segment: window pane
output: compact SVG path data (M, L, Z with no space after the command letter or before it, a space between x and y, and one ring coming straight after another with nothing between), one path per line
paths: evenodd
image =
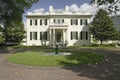
M47 32L44 32L45 36L44 34L44 39L47 40Z
M76 25L78 25L78 20L76 18Z
M78 41L78 32L76 32L76 38Z
M30 20L30 25L32 25L32 20Z
M37 20L35 20L35 25L37 25Z
M47 25L47 19L45 19L45 25Z
M35 32L35 40L37 40L37 32Z

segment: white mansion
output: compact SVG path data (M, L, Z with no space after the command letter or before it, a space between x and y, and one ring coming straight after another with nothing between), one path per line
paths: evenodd
M26 16L27 20L26 27L27 34L26 45L30 46L34 45L38 46L43 45L55 45L57 42L60 45L65 45L69 46L78 45L86 45L90 44L91 41L89 31L89 26L91 18L92 15L88 12L71 12L68 5L67 5L63 11L57 11L53 9L53 6L49 6L49 12L38 12L32 11L34 12L28 12Z

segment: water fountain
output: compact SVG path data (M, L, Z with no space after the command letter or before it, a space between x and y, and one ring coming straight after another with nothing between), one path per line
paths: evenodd
M52 55L56 56L65 55L71 55L73 53L67 52L59 52L59 48L60 50L59 45L57 42L55 45L55 49L54 47L55 52L46 52L45 55Z

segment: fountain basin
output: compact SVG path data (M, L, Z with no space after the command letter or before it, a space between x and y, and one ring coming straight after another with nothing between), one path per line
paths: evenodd
M68 52L58 52L58 54L55 54L55 52L46 52L42 54L46 55L53 56L51 55L56 56L61 56L64 55L62 56L72 55L72 53Z

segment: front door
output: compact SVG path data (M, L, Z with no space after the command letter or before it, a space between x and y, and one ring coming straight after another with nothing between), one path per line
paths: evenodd
M62 33L60 32L56 32L55 38L57 43L58 41L58 43L61 42L62 42Z

